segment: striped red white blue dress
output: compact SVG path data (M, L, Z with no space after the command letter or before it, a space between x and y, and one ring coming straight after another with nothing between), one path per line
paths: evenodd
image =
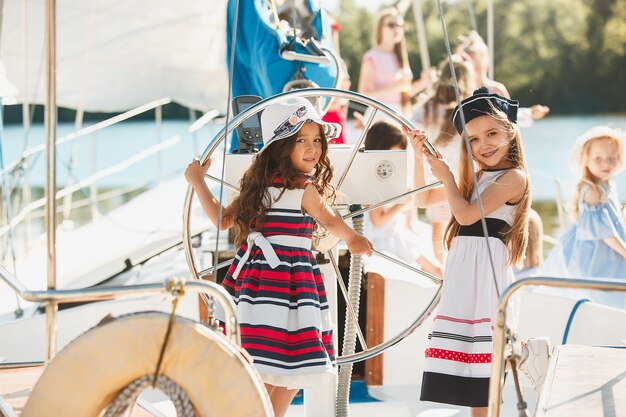
M304 189L284 190L278 182L276 187L267 188L273 200L260 232L262 236L251 245L246 242L240 247L222 285L234 298L240 323L242 345L254 359L254 364L265 382L277 386L296 388L318 385L335 377L335 354L333 344L332 321L322 276L311 249L311 238L314 227L314 220L300 209ZM270 264L271 260L266 251L273 250L277 257L275 269ZM239 263L243 263L240 272L236 273ZM245 255L250 245L249 255Z
M499 298L494 281L488 250L480 222L467 226L462 226L453 241L446 261L441 299L434 319L427 346L420 400L474 407L488 407L488 395L493 347L493 324ZM500 293L514 282L513 270L508 261L509 253L499 234L510 226L514 219L515 205L502 205L486 217L489 235L489 243ZM504 170L483 170L478 182L477 191L481 193L498 179ZM507 322L512 326L517 319L517 310L515 296L507 312ZM476 199L475 191L471 201Z

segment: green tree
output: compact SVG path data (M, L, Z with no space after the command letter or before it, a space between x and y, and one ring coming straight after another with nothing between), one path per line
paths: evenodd
M356 6L354 0L342 0L340 11L336 18L342 27L340 34L340 51L346 65L351 78L352 84L351 89L356 91L360 72L361 57L370 48L372 43L373 17L365 8Z
M494 46L495 78L506 85L512 95L526 105L538 103L549 105L554 113L626 112L626 101L621 96L626 88L626 0L526 0L520 1L494 0ZM372 17L365 9L357 7L353 0L343 0L339 20L343 27L341 34L341 52L352 78L352 88L356 90L361 56L371 45ZM436 65L446 57L444 40L437 1L422 1L431 65ZM466 0L442 0L446 25L452 49L459 44L459 36L469 32L471 25ZM410 64L415 74L419 74L421 66L412 8L406 14L406 33ZM486 39L487 15L487 0L472 0L479 33Z

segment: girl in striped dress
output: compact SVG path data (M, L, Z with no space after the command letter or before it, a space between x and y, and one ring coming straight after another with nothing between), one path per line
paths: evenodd
M425 132L418 130L407 132L415 151L415 186L424 186L423 159L427 160L434 176L443 183L443 188L435 188L418 195L417 204L422 207L448 200L453 216L446 230L445 242L449 252L445 267L441 299L427 346L421 400L469 406L473 417L487 415L489 377L491 373L493 315L497 307L499 296L514 280L512 267L522 260L527 244L527 228L530 199L529 183L519 130L516 125L517 103L480 88L457 106L453 113L453 123L460 134L463 130L460 113L464 116L471 149L471 160L467 156L466 147L462 146L458 182L445 161L422 150L426 137ZM489 237L484 237L480 219L480 211L477 200L479 194L481 198ZM471 162L477 168L478 184L474 186L471 173ZM514 320L515 306L507 317Z
M366 238L354 232L326 203L335 194L330 182L332 174L327 153L327 140L337 137L341 129L337 124L323 122L310 102L303 98L288 98L266 108L261 117L264 146L241 179L239 196L224 210L222 218L218 218L219 204L206 185L204 178L210 163L200 166L197 160L190 164L185 173L187 180L194 189L205 211L213 223L224 229L234 226L239 250L222 284L236 301L243 346L253 358L255 366L264 380L277 417L282 417L299 388L318 385L329 378L335 378L335 356L330 311L321 274L311 249L311 239L315 220L332 233L345 241L351 253L371 255L372 245Z

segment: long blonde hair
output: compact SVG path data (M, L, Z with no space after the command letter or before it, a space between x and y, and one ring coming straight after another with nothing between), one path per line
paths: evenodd
M624 161L623 156L625 151L623 142L616 137L608 134L601 134L586 141L581 147L580 152L581 175L576 187L572 202L572 214L576 222L579 216L579 209L578 205L583 187L587 186L599 193L601 201L605 201L607 196L601 184L601 180L590 172L588 168L590 157L590 152L592 144L601 140L609 140L616 146L618 162L618 169L624 166Z
M515 214L511 228L504 234L503 239L509 251L509 265L519 265L524 258L528 242L528 219L531 202L530 185L528 181L527 167L523 151L520 132L518 126L510 121L504 113L491 106L491 111L487 115L492 117L499 122L509 141L509 148L507 157L514 167L526 174L527 181L523 194L516 204ZM472 159L468 158L466 146L462 143L461 150L458 187L465 200L470 201L474 188L472 176ZM445 238L446 248L450 248L453 239L458 233L460 224L453 216L446 229ZM479 170L484 169L480 165Z
M528 219L529 220L528 227L528 244L524 261L524 268L526 269L535 268L541 266L543 258L543 224L540 215L534 210L530 208Z

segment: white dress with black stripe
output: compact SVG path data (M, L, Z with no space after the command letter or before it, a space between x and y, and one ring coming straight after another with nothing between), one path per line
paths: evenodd
M493 346L492 333L495 312L499 298L494 281L489 257L487 244L480 221L472 225L461 227L458 234L453 240L445 267L442 294L427 346L421 396L421 400L475 407L484 407L488 405L488 394ZM492 254L496 278L500 293L515 281L512 268L508 263L509 252L498 234L512 225L516 206L506 204L488 214L486 219L489 233L488 244ZM506 170L482 170L476 191L481 193L498 179ZM513 304L508 314L509 320L516 321L516 308ZM472 201L476 200L477 192L473 191Z

